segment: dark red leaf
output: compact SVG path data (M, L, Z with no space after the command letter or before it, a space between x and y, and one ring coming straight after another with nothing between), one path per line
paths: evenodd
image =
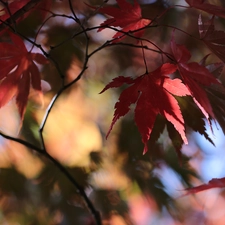
M186 0L186 1L191 7L204 11L213 15L219 16L220 17L225 18L225 8L221 6L218 6L210 4L205 2L205 0Z
M224 62L225 62L225 32L223 31L219 31L215 30L213 18L208 21L203 21L201 16L200 14L198 21L199 31L201 40L203 41L212 52Z
M108 136L114 125L119 118L125 115L129 112L131 105L136 103L135 112L135 121L140 133L142 137L142 141L145 145L144 149L144 153L147 152L147 141L149 140L157 115L160 114L173 124L174 127L178 132L185 143L187 143L187 139L184 130L185 130L184 121L181 113L180 108L176 100L173 95L181 96L190 95L188 90L182 82L178 79L171 80L168 75L174 73L177 69L176 65L172 64L166 63L151 73L145 74L133 80L130 78L118 77L120 78L115 79L110 83L107 86L104 90L112 87L116 87L120 86L125 83L131 85L123 91L120 96L118 101L115 106L114 116L113 120L107 135Z
M114 80L107 85L106 86L99 94L103 93L105 91L110 88L114 88L119 87L126 83L126 84L130 84L133 83L133 79L131 77L127 77L119 76L119 77L112 79Z
M208 71L208 69L201 65L195 62L188 63L189 58L190 60L191 55L189 51L187 50L185 46L176 44L174 40L174 38L172 38L171 43L171 48L178 65L178 69L181 76L186 86L188 87L195 102L208 120L210 115L213 118L215 118L212 108L206 93L203 87L205 87L209 86L213 84L220 84L218 80Z
M198 132L205 137L205 139L209 141L213 146L214 144L212 140L209 136L205 125L205 120L203 115L199 109L196 106L193 101L192 102L189 96L188 97L178 98L177 99L180 107L182 111L183 117L185 121L186 126L190 127L191 128L195 131ZM214 107L213 109L215 109Z
M144 29L140 30L139 29L143 28L151 23L151 20L147 19L143 19L142 17L140 5L138 4L137 0L134 0L134 4L129 3L124 0L117 0L117 2L119 6L119 8L109 6L98 9L98 11L102 13L106 14L112 17L101 24L100 23L101 27L97 30L100 31L104 29L108 26L119 27L121 27L123 32L118 32L112 37L116 39L112 42L117 42L125 38L125 36L124 32L127 32L134 31L138 30L140 31L134 32L134 36L139 37L141 37L144 33ZM92 8L96 9L98 8L93 7Z
M1 74L0 79L2 80L0 84L0 107L4 106L8 102L14 97L16 97L16 101L21 118L23 118L25 108L27 103L30 88L30 84L36 91L41 92L41 82L39 70L34 62L35 60L37 63L46 64L48 61L44 56L39 53L34 53L28 52L26 48L22 39L18 36L12 33L10 33L12 44L6 43L0 43L0 60L1 64L0 73ZM9 49L9 51L6 50Z

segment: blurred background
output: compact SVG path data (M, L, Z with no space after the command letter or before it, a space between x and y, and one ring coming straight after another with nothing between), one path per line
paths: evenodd
M215 147L201 135L187 127L188 145L182 147L179 158L176 149L168 136L169 124L165 130L165 120L159 116L153 132L162 131L156 142L156 134L149 140L149 151L143 156L143 146L140 135L134 122L132 113L119 120L106 141L105 137L113 117L115 104L122 89L112 89L100 95L99 92L116 76L139 76L146 72L141 49L120 44L102 49L91 56L88 60L88 67L84 72L81 79L62 93L53 106L43 131L43 135L47 152L68 169L75 179L83 188L95 207L101 214L103 225L191 225L195 224L222 225L225 220L225 189L212 189L193 195L185 195L185 189L205 183L211 179L225 177L224 162L224 135L219 125L213 124L214 133L206 126L206 131L215 144ZM37 152L18 143L0 137L0 225L88 225L95 224L88 208L76 189L54 164ZM43 7L28 14L17 24L17 31L40 44L50 55L65 76L65 84L74 80L82 71L86 56L87 40L79 25L71 17L73 16L68 1L53 1L51 7L46 11ZM54 62L39 68L42 75L43 100L32 90L22 127L14 100L0 110L0 129L6 134L26 140L41 148L41 142L39 129L51 100L62 86L62 80ZM169 10L159 21L158 27L147 28L144 37L149 39L165 51L170 52L170 39L174 27L184 30L195 37L199 37L197 25L199 10L176 7ZM71 0L74 11L85 27L96 27L106 19L104 15L93 12L85 3L96 7L104 3L99 0ZM186 1L140 0L143 17L153 20L170 6L175 4L187 6ZM179 31L175 31L177 43L185 45L193 55L191 61L199 61L210 52L202 43ZM91 28L87 33L90 38L88 45L89 54L114 36L115 31L107 28L100 32ZM149 72L155 69L163 62L169 61L157 52L146 50L145 55ZM223 31L225 24L224 19L215 18L216 27ZM207 63L219 62L217 56L210 55ZM210 3L225 7L225 3L214 0ZM46 13L44 24L43 17L38 16L41 10ZM25 41L28 51L34 46ZM127 38L124 43L134 43L132 39ZM116 2L111 0L106 3L115 6ZM219 77L224 82L224 71ZM32 52L41 52L35 46ZM148 48L156 48L147 42ZM196 115L202 114L196 109ZM203 15L210 18L208 14Z

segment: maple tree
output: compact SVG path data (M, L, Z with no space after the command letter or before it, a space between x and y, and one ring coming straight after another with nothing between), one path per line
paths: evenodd
M179 220L171 208L176 208L176 199L166 192L162 176L157 173L167 166L178 175L182 185L181 199L208 189L224 187L224 178L214 178L206 184L196 184L195 180L200 178L188 162L192 160L185 153L184 149L193 143L191 134L198 132L211 144L216 146L213 139L208 133L207 126L214 132L214 123L225 132L225 93L223 68L225 61L225 33L224 29L225 7L223 1L197 1L186 0L178 4L175 0L168 3L160 0L147 3L140 1L117 0L112 3L108 1L92 1L62 0L58 1L30 0L17 0L9 1L1 0L0 16L0 112L16 105L19 117L18 127L14 126L16 136L1 128L0 135L9 141L3 147L7 160L0 158L7 169L0 174L4 178L12 175L18 178L25 191L27 179L31 189L37 189L36 182L42 187L39 191L40 199L44 202L47 195L49 202L49 217L45 216L42 203L34 199L40 218L38 222L25 221L30 224L73 224L75 220L80 224L103 224L105 219L109 224L116 224L113 219L123 218L122 224L138 224L129 208L135 207L129 195L132 191L147 198L151 208L162 213L164 208L174 217L174 225ZM98 93L102 94L96 98L101 99L108 95L107 108L115 103L111 126L103 107L95 107L92 97ZM16 144L18 149L30 159L30 167L36 163L37 169L24 169L12 146ZM24 195L13 185L4 185L0 178L0 197L9 190L21 199ZM102 171L110 176L104 175L106 179L113 179L105 184L98 180ZM13 209L0 203L0 209L6 214ZM69 212L68 201L74 207L75 217ZM7 116L16 115L14 107ZM61 171L60 175L54 171L55 166ZM42 184L48 180L49 184L47 188ZM87 194L87 188L91 189L92 195ZM14 196L9 194L5 201ZM182 12L188 18L181 18ZM19 213L20 207L15 207ZM183 219L183 224L189 224ZM107 140L102 142L106 136Z

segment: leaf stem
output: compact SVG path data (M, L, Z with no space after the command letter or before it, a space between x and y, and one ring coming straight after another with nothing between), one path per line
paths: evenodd
M141 40L141 44L142 48L141 48L143 56L143 59L146 70L146 74L148 74L148 69L146 61L145 54L143 46L143 42Z

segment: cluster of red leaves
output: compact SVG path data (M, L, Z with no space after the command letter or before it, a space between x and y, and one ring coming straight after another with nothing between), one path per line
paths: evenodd
M204 61L208 56L204 57L202 63L190 62L191 54L184 45L177 44L172 35L171 42L171 50L174 58L175 64L165 63L156 70L133 79L129 77L117 77L104 88L101 93L110 88L120 87L125 84L129 86L120 93L119 101L115 105L115 110L113 120L107 135L108 136L117 120L128 113L132 104L135 104L134 115L134 119L141 135L144 146L144 153L148 151L147 143L149 140L158 114L162 115L168 121L173 125L176 131L180 134L181 138L184 143L188 143L185 132L185 123L179 106L175 96L181 96L190 95L202 113L211 125L211 119L217 119L212 107L212 104L209 99L209 94L216 98L217 103L219 101L212 91L216 90L220 97L225 93L225 89L222 85L212 73L214 71L223 66L222 63L216 63L206 68ZM118 32L113 37L113 42L117 42L124 38L126 33L143 28L152 22L150 20L142 19L140 7L136 0L133 5L123 0L116 0L120 8L108 7L100 8L99 12L109 15L114 18L108 19L100 25L98 32L109 26L121 27L123 32ZM225 32L221 31L216 31L214 27L214 16L211 20L204 22L200 16L198 21L200 38L210 50L225 63ZM192 7L204 11L213 15L225 18L225 8L207 3L203 0L185 0ZM220 187L224 187L224 178L220 179L212 179L209 184L190 189L187 193L195 193L209 188ZM180 78L172 79L169 75L174 73L175 71L179 72ZM137 37L141 37L144 33L142 29L140 33L133 34ZM218 119L221 119L220 113L217 113ZM205 137L210 141L212 139Z
M16 102L22 119L23 117L25 108L27 104L28 97L31 84L35 91L41 92L41 80L39 71L36 64L34 62L41 64L46 64L48 61L42 54L38 53L34 53L28 52L26 48L22 39L18 36L10 32L10 36L12 43L6 43L4 42L0 43L0 66L1 70L0 77L1 82L0 85L0 107L4 106L7 103L14 97L16 97Z
M180 79L170 79L168 75L174 73L177 69L176 65L167 63L158 68L150 73L141 76L133 80L134 79L123 77L117 77L110 83L105 87L101 93L109 88L114 87L118 87L124 84L130 84L130 86L122 92L117 103L116 102L114 116L108 135L117 120L129 112L131 104L136 104L135 113L135 121L142 136L142 141L145 145L144 149L144 153L146 153L148 149L147 146L147 141L149 140L151 132L153 128L157 115L160 114L165 117L168 121L172 123L175 128L179 133L186 144L187 144L187 139L184 130L185 130L183 117L181 113L180 108L177 101L173 95L180 96L191 95L186 87L181 81Z
M184 45L180 45L175 42L174 37L172 37L170 46L174 60L173 63L165 63L153 71L140 76L134 79L120 76L116 78L105 87L101 93L108 89L127 85L128 87L122 92L116 105L112 123L107 135L108 136L117 120L128 113L132 104L135 104L134 117L135 121L141 135L144 146L144 153L148 151L147 144L149 140L158 114L164 117L168 122L172 124L184 143L188 143L185 131L185 122L176 96L182 97L187 95L192 97L194 101L205 117L209 122L211 118L216 119L212 106L207 94L206 89L214 85L219 87L221 92L225 93L224 89L220 83L204 65L196 62L189 62L191 54ZM22 118L27 104L30 87L31 85L36 91L41 92L40 74L36 63L43 64L48 63L43 54L28 52L22 39L17 35L10 33L11 43L0 43L0 108L15 97L19 112ZM151 25L151 20L143 18L140 6L136 0L134 0L134 4L129 3L125 0L117 0L118 8L108 6L100 8L89 6L97 11L112 17L100 24L99 32L110 26L122 28L113 37L113 43L118 42L125 38L127 34L132 33L134 37L139 38L144 34L145 27ZM213 22L213 18L205 23L200 16L198 21L199 27L200 38L212 52L225 62L225 33L222 31L216 31ZM1 10L1 23L3 23L23 8L32 3L39 3L38 7L46 12L49 8L51 4L51 0L43 1L19 0L5 3L5 7ZM190 7L207 12L213 15L225 18L225 9L205 2L204 0L186 0ZM193 193L211 187L222 185L215 179L207 185L198 187L191 192ZM172 79L170 75L176 72L178 70L180 77ZM21 16L25 15L22 10ZM214 68L218 67L214 64Z
M195 62L188 62L192 56L185 46L176 44L173 36L171 42L171 48L176 64L165 64L151 73L140 76L134 80L130 78L120 77L116 78L110 83L106 87L101 93L109 88L118 87L124 84L132 85L121 93L119 100L115 106L115 111L113 120L107 136L108 136L113 126L118 119L128 113L131 104L136 104L135 113L135 121L141 134L144 145L144 154L147 150L147 143L150 138L151 132L157 115L160 114L165 117L168 121L172 123L184 142L187 143L187 141L184 130L185 130L184 121L179 107L176 100L172 95L182 96L187 95L191 95L194 101L208 121L215 117L212 107L204 87L209 87L212 85L221 85L219 81L215 78L205 66ZM99 11L113 17L102 23L98 31L102 30L107 26L119 26L123 28L122 31L127 32L134 29L142 27L141 23L142 19L140 7L135 0L134 5L122 0L117 0L119 8L111 7L100 8ZM225 40L214 38L216 34L211 20L209 25L199 25L199 30L201 38L210 49L218 55L222 55L221 50L218 44ZM187 1L191 6L211 13L209 9L211 5L198 1ZM181 80L171 80L168 75L173 73L178 70ZM119 31L113 38L120 38L115 41L121 41L121 34ZM215 15L220 15L216 9L220 7L215 6ZM199 18L199 24L203 23ZM224 38L220 31L220 37Z

